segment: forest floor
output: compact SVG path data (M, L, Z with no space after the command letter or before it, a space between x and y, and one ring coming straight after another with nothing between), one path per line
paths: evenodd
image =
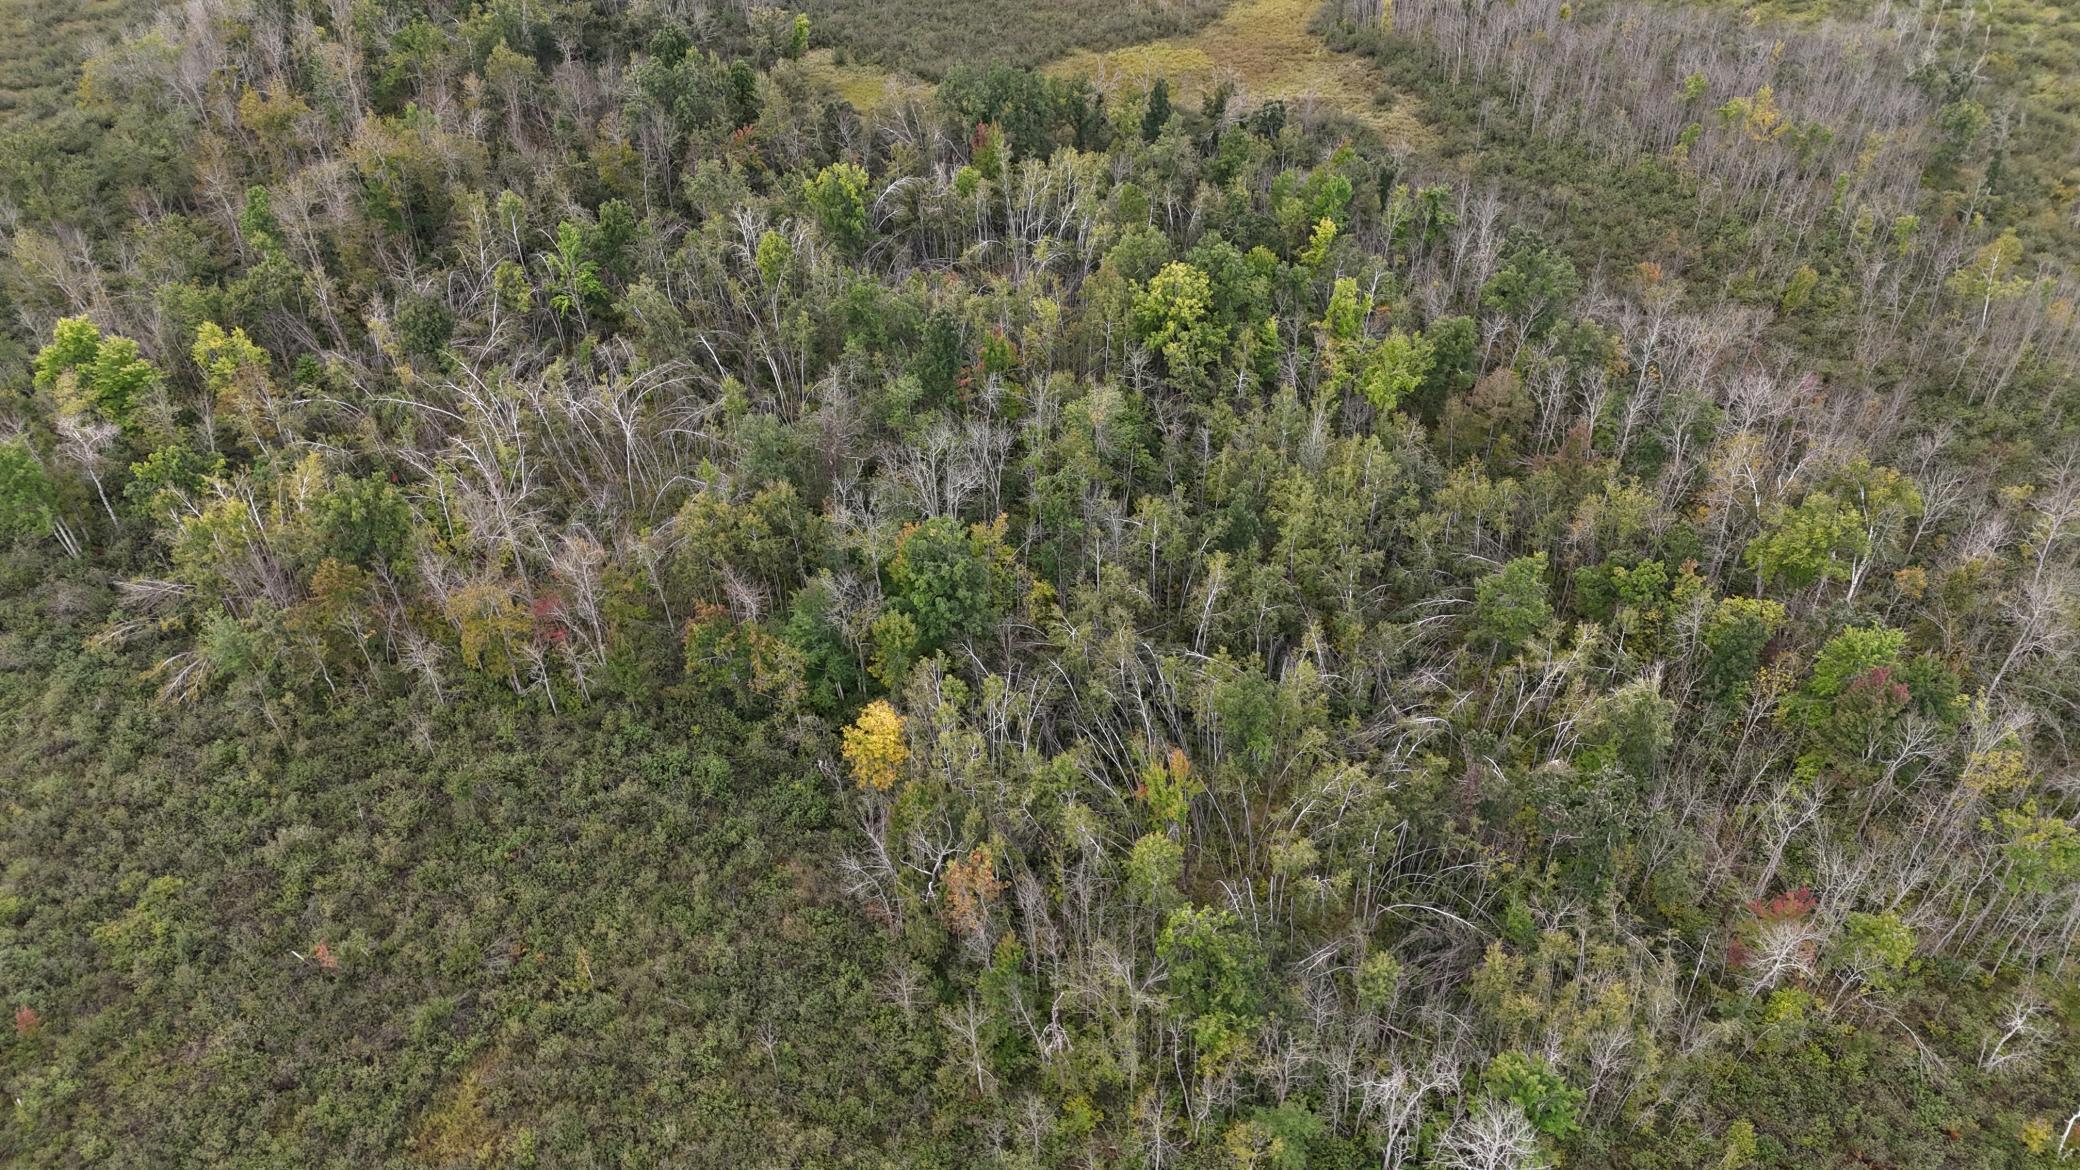
M1195 95L1223 78L1234 81L1242 95L1252 100L1279 99L1299 108L1311 101L1332 107L1376 129L1390 145L1415 147L1431 137L1407 97L1397 97L1391 106L1381 105L1382 83L1361 58L1333 51L1308 27L1320 6L1319 0L1237 0L1221 17L1198 32L1108 51L1081 50L1048 65L1045 71L1058 75L1087 74L1103 89L1121 80L1147 81L1166 76L1178 97Z

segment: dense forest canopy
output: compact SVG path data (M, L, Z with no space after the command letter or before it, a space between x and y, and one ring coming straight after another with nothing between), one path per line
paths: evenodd
M2080 319L2080 13L2011 3L1350 0L1017 5L813 0L805 12L722 0L200 0L21 3L0 61L0 967L0 1162L25 1166L1651 1168L2080 1167ZM1163 73L1243 42L1277 50Z

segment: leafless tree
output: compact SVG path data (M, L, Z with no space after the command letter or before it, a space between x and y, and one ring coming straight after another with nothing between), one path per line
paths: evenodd
M1453 1123L1440 1140L1440 1149L1434 1164L1445 1170L1534 1170L1544 1164L1539 1152L1536 1131L1520 1106L1514 1102L1489 1099Z

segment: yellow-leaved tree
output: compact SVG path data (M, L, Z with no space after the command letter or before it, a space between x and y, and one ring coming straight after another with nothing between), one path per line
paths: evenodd
M857 720L843 731L842 753L861 787L885 792L894 786L909 752L904 736L904 718L885 700L876 700L866 705Z

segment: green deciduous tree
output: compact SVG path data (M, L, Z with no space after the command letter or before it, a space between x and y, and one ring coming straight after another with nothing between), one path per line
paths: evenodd
M1002 524L977 524L964 529L955 520L943 517L929 520L906 531L888 568L892 605L912 622L925 654L953 639L987 633L1015 601L1016 571L1012 552L1004 545Z
M205 386L216 414L230 421L244 438L264 448L279 442L281 435L281 409L266 353L248 337L242 328L235 327L228 331L207 320L200 326L190 355L203 375Z
M856 251L864 245L868 230L867 200L868 176L862 168L852 163L838 163L827 166L804 184L803 193L812 213L828 238L838 247L849 252Z
M24 439L18 437L0 443L0 535L14 540L29 535L49 532L55 517L56 497L49 479L40 461Z
M1545 580L1548 566L1546 554L1542 552L1515 559L1477 582L1473 615L1473 635L1476 641L1497 653L1509 655L1546 628L1554 617Z
M1172 912L1159 936L1156 951L1168 970L1166 988L1173 1012L1189 1027L1202 1070L1212 1072L1242 1055L1261 1018L1265 960L1232 911L1184 907Z
M63 318L54 327L54 339L39 352L34 363L34 383L59 398L61 408L90 411L129 433L137 426L146 393L160 376L156 368L141 358L136 342L120 337L105 337L86 316Z
M1760 666L1762 652L1785 618L1785 610L1781 603L1770 599L1726 598L1720 601L1707 622L1703 637L1705 655L1701 671L1702 680L1708 693L1723 699L1738 699L1746 690Z
M1598 700L1586 719L1582 734L1588 749L1583 762L1588 767L1615 766L1640 779L1651 779L1674 740L1677 711L1675 703L1659 694L1656 677L1631 681Z
M327 555L366 568L388 568L401 572L414 525L410 506L396 486L383 477L361 479L346 478L336 481L312 506L315 529Z
M1985 823L1988 829L1997 829L2005 839L2001 847L2009 865L2003 879L2011 890L2043 893L2070 886L2080 879L2080 831L2066 818L2041 813L2037 802L2032 798L2018 808L2003 809Z
M1869 548L1858 513L1830 491L1814 491L1796 507L1779 512L1764 534L1751 541L1743 555L1762 583L1802 588L1826 579L1848 579L1855 560Z
M1219 323L1212 318L1213 290L1207 273L1189 264L1174 262L1159 271L1134 298L1133 321L1137 336L1148 349L1161 354L1170 373L1182 377L1195 377L1218 359L1227 339Z
M1358 389L1375 409L1382 412L1391 410L1423 384L1429 373L1433 359L1430 344L1421 333L1411 334L1396 330L1366 348L1362 356L1358 377Z
M1516 253L1482 288L1481 297L1484 307L1518 321L1526 336L1537 337L1556 321L1580 292L1581 281L1572 264L1565 256L1544 245L1528 245L1518 249Z
M1495 1097L1517 1104L1540 1134L1552 1140L1563 1141L1578 1131L1585 1093L1569 1086L1565 1080L1542 1061L1518 1051L1507 1051L1496 1055L1482 1075L1484 1087Z
M1892 989L1908 970L1915 954L1917 942L1915 931L1895 912L1877 913L1852 912L1847 917L1831 958L1836 964L1881 991Z

